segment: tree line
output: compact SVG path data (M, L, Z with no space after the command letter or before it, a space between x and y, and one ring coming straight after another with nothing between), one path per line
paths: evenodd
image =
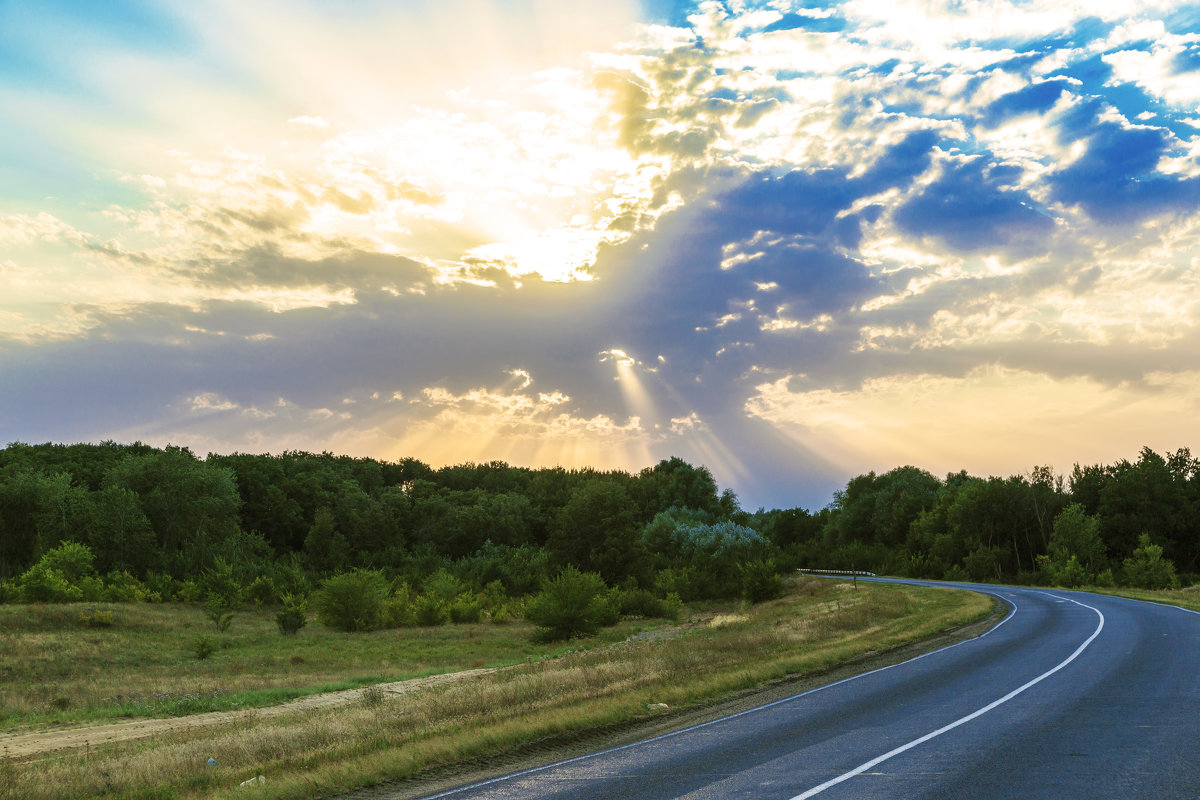
M709 470L673 457L638 472L523 468L495 462L433 468L413 458L390 461L305 452L195 456L188 448L106 442L99 444L11 444L0 451L0 600L54 599L61 587L167 599L203 599L215 576L269 602L355 570L372 572L416 601L430 584L453 606L450 587L466 598L532 596L569 568L648 601L770 595L776 576L794 568L859 569L901 576L1019 583L1173 585L1200 572L1200 463L1185 449L1163 456L1147 448L1133 461L1079 467L1066 477L1044 467L1006 478L952 473L941 479L912 465L853 477L828 506L813 513L802 508L744 511L731 491L720 491ZM64 562L63 545L76 545L74 566Z

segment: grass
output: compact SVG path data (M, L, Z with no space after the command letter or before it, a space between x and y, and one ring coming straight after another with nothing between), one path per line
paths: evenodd
M526 742L572 736L600 726L622 724L655 714L647 706L662 702L674 708L707 702L783 677L822 670L860 654L906 643L985 616L993 610L990 598L959 591L887 584L861 584L856 591L841 583L806 578L792 585L786 598L748 608L709 608L678 636L645 636L581 650L399 698L364 695L363 701L339 708L258 720L251 711L224 727L114 744L71 755L24 763L0 762L0 796L34 800L102 796L118 798L200 798L225 796L243 781L262 773L267 779L254 793L263 798L318 797L365 784L411 777L429 768L502 751ZM371 637L342 634L345 650ZM451 635L452 628L407 634L411 637ZM504 638L523 638L518 627L499 629ZM209 757L217 759L218 767L204 766Z
M1179 606L1191 610L1200 612L1200 583L1186 588L1167 590L1157 590L1126 588L1107 588L1085 587L1085 590L1101 594L1108 594L1133 599Z
M0 605L0 730L50 723L99 722L131 717L163 717L274 705L308 694L477 667L507 665L553 656L576 646L533 644L526 625L460 625L423 629L399 629L352 635L331 631L313 622L292 637L279 635L272 611L252 607L237 613L229 630L219 634L201 609L181 604ZM626 623L587 644L593 646L620 639L648 623ZM205 636L214 648L205 659L198 658L196 642ZM92 621L97 614L112 621L98 628Z

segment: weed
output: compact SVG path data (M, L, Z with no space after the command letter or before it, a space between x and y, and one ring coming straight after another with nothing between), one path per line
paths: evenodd
M286 594L281 598L283 606L275 617L280 633L284 635L295 635L307 623L307 602L306 598L290 594Z
M89 609L80 611L77 618L79 623L86 627L111 627L114 623L114 614L112 610L102 609Z
M206 635L202 634L196 637L193 641L193 652L196 658L200 660L205 660L214 652L215 646L211 638Z
M377 685L373 685L362 688L360 695L360 701L364 706L371 707L382 705L386 697L386 693L383 688Z

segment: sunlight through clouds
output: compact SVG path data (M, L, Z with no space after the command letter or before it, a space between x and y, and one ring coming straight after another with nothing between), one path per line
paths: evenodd
M17 440L139 438L223 450L307 448L443 463L465 459L637 469L674 454L702 461L749 503L818 504L851 473L909 462L933 470L1020 471L1035 462L1108 461L1141 448L1199 447L1193 366L1200 354L1200 20L1187 2L841 0L813 8L788 0L561 2L268 2L48 4L19 0L0 7L0 142L0 423Z

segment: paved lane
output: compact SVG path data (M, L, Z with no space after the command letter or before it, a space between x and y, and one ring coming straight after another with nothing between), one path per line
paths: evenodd
M1200 616L1179 609L1083 593L978 586L1013 606L1009 616L986 635L901 664L814 690L757 709L633 745L431 796L459 800L602 800L733 799L962 798L1167 800L1200 796Z

